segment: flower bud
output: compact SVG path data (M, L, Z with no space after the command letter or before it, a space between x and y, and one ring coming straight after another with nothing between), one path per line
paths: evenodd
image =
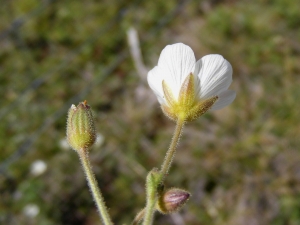
M73 149L77 151L81 149L87 149L93 145L96 139L96 132L95 130L94 121L90 107L90 106L86 104L88 103L85 101L80 103L77 107L73 104L70 109L69 108L67 123L67 139L69 144Z
M162 213L165 214L170 214L181 209L188 200L190 196L190 193L184 190L177 188L172 188L168 190L167 190L159 197L157 206L157 210Z

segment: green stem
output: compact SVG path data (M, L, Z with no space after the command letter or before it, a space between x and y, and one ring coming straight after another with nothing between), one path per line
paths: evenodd
M156 193L154 193L153 197L155 198L148 199L151 201L147 201L150 203L148 205L147 203L146 209L146 213L143 220L143 225L152 225L153 223L155 209L155 205L157 200L156 197Z
M151 187L149 186L151 185L147 185L146 187L147 193L147 203L146 205L144 217L143 221L143 225L152 225L153 223L155 208L155 207L157 200L157 193L155 188Z
M172 140L169 148L167 152L163 163L161 167L160 173L162 174L162 183L168 174L170 168L174 157L176 152L176 148L179 141L180 137L185 121L182 119L178 118Z
M158 199L158 194L159 185L163 184L164 180L168 173L172 163L174 157L176 152L176 148L179 141L182 130L185 122L184 119L179 118L177 121L176 126L172 140L169 148L167 152L163 163L159 172L159 182L155 182L153 187L153 182L149 182L148 177L147 178L146 188L147 192L147 202L145 210L145 213L143 221L143 225L152 225L155 211L155 207Z
M85 149L80 149L78 152L87 180L95 202L99 212L104 225L113 225L109 214L105 205L105 203L99 188L91 167L88 156L88 151Z

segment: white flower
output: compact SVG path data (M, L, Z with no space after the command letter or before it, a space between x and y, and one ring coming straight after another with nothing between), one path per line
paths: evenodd
M38 206L34 204L29 204L25 206L23 210L23 213L28 217L33 218L37 216L39 214L40 210Z
M229 62L220 55L214 54L205 56L196 62L194 53L190 47L181 43L166 46L161 53L158 63L148 74L148 82L150 87L156 95L162 107L172 108L176 104L187 104L185 103L180 103L180 95L187 95L186 90L182 89L192 88L187 86L192 84L193 92L189 97L193 99L193 104L189 104L189 109L192 109L198 103L203 103L211 98L210 104L205 108L206 112L208 109L215 110L222 108L233 102L236 96L235 91L228 89L232 81L232 68ZM169 94L172 95L174 105L169 100Z
M31 167L30 171L32 175L37 176L38 176L44 173L47 169L47 165L44 161L40 160L38 160L34 161L31 165Z

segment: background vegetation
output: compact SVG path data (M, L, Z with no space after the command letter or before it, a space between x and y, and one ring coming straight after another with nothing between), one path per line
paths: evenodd
M99 219L76 154L66 146L65 137L66 114L70 105L86 99L93 108L99 135L102 139L91 151L92 165L114 220L116 224L129 223L137 212L144 206L144 184L147 171L161 164L175 125L163 116L155 97L145 82L146 74L138 73L129 52L126 33L132 25L138 31L145 65L149 69L156 65L161 50L168 44L182 42L191 46L195 52L197 59L209 53L220 53L232 64L234 71L232 89L236 90L238 96L232 105L219 111L208 113L197 121L186 125L171 173L167 181L169 186L184 188L192 193L192 197L183 210L172 216L157 216L155 224L196 225L218 225L223 224L242 225L293 225L300 224L300 122L299 118L300 100L300 14L297 0L242 0L164 1L86 0L82 1L26 0L2 0L0 10L0 173L0 224L47 225L77 225L100 224ZM44 160L48 169L38 176L33 170L32 165L37 160ZM30 207L34 206L37 213L27 213Z

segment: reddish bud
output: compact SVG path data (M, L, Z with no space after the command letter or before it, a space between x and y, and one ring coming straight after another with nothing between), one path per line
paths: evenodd
M172 188L168 190L162 193L162 194L159 198L157 206L157 210L164 214L170 214L181 209L188 200L190 196L190 193L184 190L177 188Z

